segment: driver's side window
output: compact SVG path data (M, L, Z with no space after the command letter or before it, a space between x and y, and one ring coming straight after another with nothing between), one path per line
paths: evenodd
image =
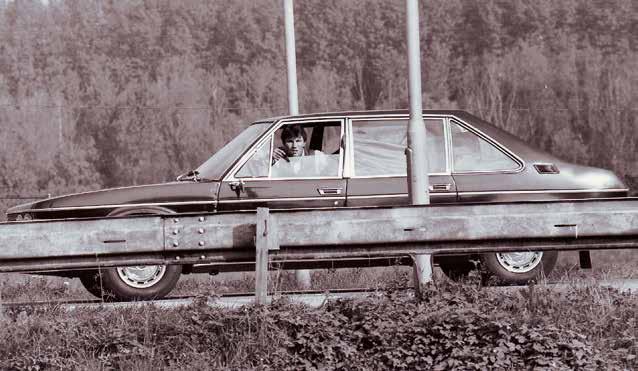
M269 139L262 143L253 155L240 169L235 176L238 178L247 178L268 177L270 168L270 156L272 144L272 135Z
M294 123L283 125L271 135L269 139L262 143L247 162L242 166L235 176L239 178L256 178L269 177L274 179L297 178L334 177L339 175L342 151L341 144L342 129L341 122L322 122L318 123L306 123L300 124Z

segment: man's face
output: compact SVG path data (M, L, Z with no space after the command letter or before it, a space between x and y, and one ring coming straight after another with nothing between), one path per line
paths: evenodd
M296 137L288 138L284 141L284 148L286 152L286 156L293 157L303 156L304 152L305 145L305 141L301 135Z

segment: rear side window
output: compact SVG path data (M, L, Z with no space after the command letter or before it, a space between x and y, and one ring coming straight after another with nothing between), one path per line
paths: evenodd
M405 150L407 143L407 136L408 120L360 120L352 122L353 134L354 168L355 176L405 176L407 168ZM424 119L426 128L426 147L429 173L442 173L446 171L445 140L443 119Z
M519 168L519 164L492 144L470 131L455 122L451 122L451 126L453 157L454 172L493 171L502 171L515 170Z

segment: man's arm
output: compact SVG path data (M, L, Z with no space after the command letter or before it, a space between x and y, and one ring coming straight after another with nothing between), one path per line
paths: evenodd
M286 153L282 148L275 148L273 151L272 165L273 165L278 161L282 159L284 159L288 162L290 162Z

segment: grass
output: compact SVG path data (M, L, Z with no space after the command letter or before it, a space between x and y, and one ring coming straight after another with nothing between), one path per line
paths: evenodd
M83 309L67 312L56 306L0 310L0 369L322 369L482 369L486 368L593 369L638 369L638 297L596 286L594 279L636 278L637 251L593 252L594 269L590 271L577 270L577 253L563 253L550 279L576 283L572 288L558 292L539 285L517 291L485 290L477 282L453 283L445 279L437 268L434 284L428 286L422 298L412 298L394 289L411 284L411 267L398 267L312 271L313 289L374 287L384 294L372 299L333 302L317 310L280 301L269 307L245 307L239 310L225 310L208 307L199 302L188 307L168 310L150 306L122 309ZM4 302L93 299L75 279L21 275L0 275L0 293ZM252 290L255 284L251 273L236 273L216 276L202 275L183 276L174 295L208 295ZM270 278L272 291L296 290L293 272L275 271Z
M188 307L168 310L150 306L121 309L83 309L67 312L54 306L25 310L6 310L0 320L0 369L322 369L520 369L524 368L557 369L635 369L638 350L637 298L593 285L557 292L538 286L511 292L486 290L472 283L457 284L442 280L426 288L423 298L411 298L388 287L383 296L372 299L332 302L317 310L281 301L269 307L247 307L237 310L221 310L197 303Z

